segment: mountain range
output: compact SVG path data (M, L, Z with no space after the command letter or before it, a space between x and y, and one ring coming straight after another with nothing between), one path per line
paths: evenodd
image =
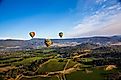
M52 40L54 44L51 46L73 46L78 45L84 43L90 43L102 45L108 45L117 43L121 42L121 36L119 35L115 36L110 36L106 37L102 36L89 37L81 38L75 38L61 39L50 39ZM41 47L45 47L44 40L46 39L40 38L32 38L34 39L26 40L16 40L12 39L0 40L0 50L4 50L9 49L7 50L12 49L29 49L34 48L36 49Z

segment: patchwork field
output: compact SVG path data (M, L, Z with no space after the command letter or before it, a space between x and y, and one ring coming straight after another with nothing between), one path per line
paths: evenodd
M35 50L25 51L7 52L3 55L0 55L0 80L111 80L113 79L120 80L121 72L120 74L121 69L120 64L121 60L120 56L115 56L114 54L118 54L119 55L120 51L114 53L112 52L110 51L104 53L102 50L94 50L90 52L90 50L86 50L80 51L78 46L76 50L75 47L69 48L66 47L61 50L60 48L48 48ZM104 54L112 57L109 58L103 58L103 56ZM113 53L114 57L113 57L111 53ZM73 53L68 53L68 51L71 52ZM65 51L67 52L63 52L63 50ZM99 51L100 51L100 55L99 52ZM74 53L77 52L79 53Z

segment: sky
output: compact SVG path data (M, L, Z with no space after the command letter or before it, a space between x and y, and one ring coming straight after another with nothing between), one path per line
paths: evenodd
M62 38L76 38L92 36L104 36L117 35L121 35L121 0L0 0L0 30L1 34L0 35L0 39L31 39L31 38L28 33L34 31L36 34L35 38L59 38L58 34L59 32L63 32L64 33L64 37Z

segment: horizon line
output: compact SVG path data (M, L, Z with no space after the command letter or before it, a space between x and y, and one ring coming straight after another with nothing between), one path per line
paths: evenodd
M22 38L7 38L9 37L5 38L0 38L0 40L26 40L39 39L70 39L83 38L96 37L110 37L117 36L121 36L121 34L116 34L118 35L98 35L88 36L76 37L70 37L58 38L43 38L45 37L41 38L38 37L26 39Z

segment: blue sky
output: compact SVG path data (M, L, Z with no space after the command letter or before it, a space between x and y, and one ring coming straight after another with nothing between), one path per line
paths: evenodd
M116 35L121 34L121 3L117 1L120 1L118 0L0 0L0 30L1 34L0 35L0 39L9 39L7 38L16 39L30 39L30 37L28 34L29 32L34 31L36 32L36 38L59 38L58 35L58 34L60 31L64 32L64 38L81 37L89 36L106 35Z

